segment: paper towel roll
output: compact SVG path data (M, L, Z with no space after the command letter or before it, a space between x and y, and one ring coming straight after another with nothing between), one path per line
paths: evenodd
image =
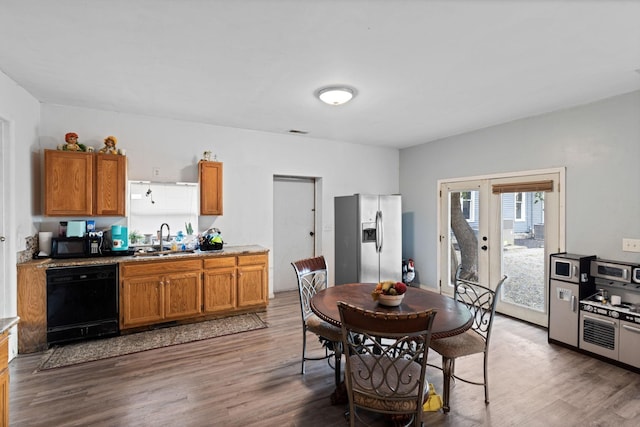
M39 256L50 256L51 252L52 240L52 232L39 232Z

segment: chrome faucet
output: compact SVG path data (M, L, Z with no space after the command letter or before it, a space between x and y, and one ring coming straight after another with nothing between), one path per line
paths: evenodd
M167 223L163 223L160 228L159 235L159 249L160 251L164 250L163 243L163 229L166 225L167 231L167 241L169 241L170 237L170 228L168 224Z

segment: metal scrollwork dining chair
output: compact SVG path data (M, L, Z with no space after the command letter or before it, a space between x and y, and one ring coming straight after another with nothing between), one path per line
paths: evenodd
M426 376L427 359L435 310L428 310L410 313L384 313L365 310L341 301L338 305L342 326L343 347L346 361L345 380L349 401L349 420L351 426L355 426L356 410L360 408L370 411L398 416L413 416L413 426L422 425L423 405L429 391L429 386Z
M341 358L342 352L341 329L321 319L311 311L310 302L315 294L328 286L328 271L326 261L322 256L292 262L297 278L302 318L303 337L302 350L302 366L301 373L305 374L305 362L309 360L334 360L335 383L338 387L341 382ZM306 357L307 330L318 336L325 349L325 355L321 357Z
M503 276L494 290L471 281L460 278L461 266L457 269L454 293L454 299L466 305L473 317L473 323L471 328L462 334L431 341L431 348L442 356L443 386L443 412L450 412L450 388L452 378L471 384L484 386L485 404L489 404L488 377L488 367L489 345L498 295L507 276ZM483 382L475 381L455 376L455 360L462 357L483 352Z

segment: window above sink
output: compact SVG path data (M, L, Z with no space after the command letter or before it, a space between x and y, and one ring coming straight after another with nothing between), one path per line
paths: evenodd
M129 181L128 228L131 237L134 233L142 238L138 241L129 243L134 246L150 245L148 238L156 239L157 233L162 223L167 223L170 227L171 236L175 236L180 231L187 236L187 227L190 223L194 234L198 233L198 212L199 192L197 183L187 182L170 183L166 182L138 181Z

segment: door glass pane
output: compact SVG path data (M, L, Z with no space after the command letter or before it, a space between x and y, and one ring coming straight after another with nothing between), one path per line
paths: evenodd
M450 282L451 286L455 277L458 266L462 266L461 276L466 279L478 281L478 241L479 217L479 191L475 190L469 191L458 191L449 193L450 219L449 235L450 239Z
M503 302L517 305L544 313L545 291L545 284L544 219L544 193L530 192L502 193L502 272L507 275L508 279L502 287L501 298Z

